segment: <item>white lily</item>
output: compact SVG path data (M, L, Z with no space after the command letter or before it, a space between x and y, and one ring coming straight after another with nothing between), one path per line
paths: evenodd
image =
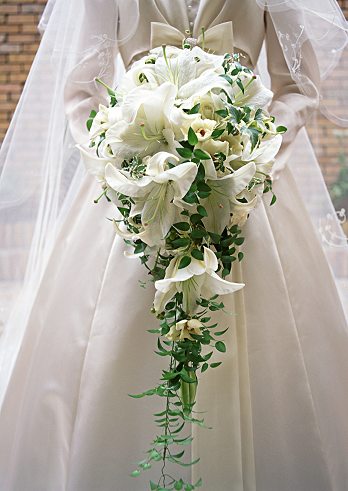
M230 162L231 167L235 168L239 166L241 162L254 162L256 166L256 171L266 174L269 174L272 168L277 154L280 148L282 141L282 137L280 134L274 136L274 137L262 140L260 144L251 152L251 145L250 141L246 144L244 149L240 157L233 162ZM262 173L257 176L262 178Z
M123 119L112 126L107 130L105 140L112 150L113 154L127 159L135 154L142 156L158 152L165 141L162 131L167 127L171 127L170 116L174 104L176 89L171 83L166 83L155 89L149 85L137 87L127 94L123 100L122 109Z
M219 277L215 272L218 268L218 261L213 251L204 246L204 259L203 261L192 258L190 263L186 268L179 269L180 257L173 258L167 269L165 278L155 282L156 292L154 302L154 308L157 313L161 313L164 310L165 306L177 292L183 292L183 307L186 313L193 313L198 307L197 302L201 297L206 298L210 298L216 294L223 295L232 293L244 287L244 284L230 282Z
M207 71L212 71L221 69L221 57L210 55L197 46L190 50L186 49L183 50L172 46L167 46L163 52L163 47L154 49L150 52L155 55L156 60L152 67L159 83L169 81L177 87L178 93L178 98L182 97L179 94L182 88L192 81L199 78Z
M122 163L119 159L112 158L98 157L95 152L94 148L86 147L82 145L75 145L80 151L83 161L87 171L96 178L99 183L105 183L105 169L108 163L117 167Z
M208 198L202 200L201 203L207 211L208 215L203 221L207 230L220 234L229 222L231 211L231 200L243 190L249 183L256 171L256 167L253 162L247 163L231 174L226 175L222 177L218 177L215 168L206 161L207 165L206 169L207 183L212 190Z
M202 333L201 329L204 325L197 319L186 319L178 322L170 328L170 331L166 335L167 339L171 341L181 341L186 339L193 340L191 334L197 335L201 335Z
M257 108L263 108L267 106L271 101L273 97L273 92L266 88L263 84L259 76L250 73L242 72L244 73L239 75L244 86L244 94L241 90L236 84L233 88L234 96L234 104L238 106L245 106L243 105L253 106Z
M246 223L249 213L256 207L258 203L260 198L258 194L252 191L245 190L237 196L240 198L244 198L248 201L244 202L241 202L234 198L231 200L232 206L231 208L232 214L229 226L237 225L241 227Z
M111 107L107 107L104 105L100 104L99 109L96 115L93 120L90 130L90 140L94 140L98 136L108 130L114 124L121 120L122 116L122 109L118 106Z
M168 152L160 152L143 160L147 163L145 175L139 179L133 179L127 171L117 169L112 165L107 165L105 173L107 184L113 189L118 192L134 198L137 214L141 214L142 232L137 236L150 246L158 245L162 243L170 228L175 221L177 208L173 202L174 198L182 199L188 191L197 173L197 164L189 162L181 164L168 169L168 161L176 162L180 159ZM135 215L134 209L131 216Z

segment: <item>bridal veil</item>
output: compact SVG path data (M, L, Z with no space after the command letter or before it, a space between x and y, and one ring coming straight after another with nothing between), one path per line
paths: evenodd
M0 286L1 302L0 321L2 332L0 338L0 398L1 402L19 349L32 303L57 233L81 184L84 172L75 142L83 143L84 133L72 134L69 128L64 101L64 91L67 80L78 76L80 65L91 68L82 72L91 74L84 80L77 80L80 85L93 86L94 98L88 101L89 107L95 107L105 99L105 91L94 81L97 76L109 85L115 86L124 69L122 61L118 54L118 47L126 43L136 31L138 19L138 0L49 0L39 26L43 36L20 100L0 152ZM311 46L320 79L319 90L319 105L321 112L337 124L348 127L347 92L344 88L345 78L340 69L347 62L348 26L335 0L255 0L259 6L261 15L267 10L276 30L291 76L303 93L312 90L303 53L306 47ZM348 265L348 244L340 223L344 218L343 212L336 212L323 179L314 151L303 128L293 143L292 171L332 268L344 305L348 305L348 268L344 273L342 265ZM264 50L258 65L259 72L267 80L267 66ZM94 14L87 12L93 7ZM308 149L304 156L303 147Z

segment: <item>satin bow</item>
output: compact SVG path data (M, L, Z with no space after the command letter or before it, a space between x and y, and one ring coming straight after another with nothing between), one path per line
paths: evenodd
M216 25L206 30L204 34L204 47L215 54L233 53L233 26L231 21ZM168 24L157 22L151 22L151 46L152 48L160 46L164 44L173 46L182 47L183 41L189 37L181 32L176 28ZM197 39L197 44L202 48L203 40L203 35L201 34Z

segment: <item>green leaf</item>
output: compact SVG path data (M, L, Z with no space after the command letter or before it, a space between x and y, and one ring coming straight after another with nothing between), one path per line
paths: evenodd
M172 243L173 247L177 248L181 247L185 247L189 245L190 243L190 239L188 238L180 238L172 241Z
M206 230L196 229L192 231L191 234L190 234L193 239L199 239L203 238L206 234Z
M86 125L89 132L93 123L93 121L97 113L95 110L92 110L90 113L89 117L86 123Z
M244 242L244 237L239 237L234 240L235 244L239 246L243 244Z
M224 133L225 129L216 129L212 132L211 137L213 139L217 139Z
M198 205L197 208L198 213L203 217L207 217L208 215L208 214L206 210L202 205Z
M181 148L176 148L176 150L180 156L186 159L190 159L192 156L192 150L188 148L184 148L185 147Z
M142 398L146 396L151 396L155 394L156 392L156 390L155 389L151 389L139 394L128 394L130 397L138 399L138 398Z
M249 136L251 144L251 151L253 151L259 140L259 136L260 132L257 128L253 128L249 127L244 129L243 128L243 133L247 134Z
M209 366L208 363L203 363L202 367L201 368L201 372L203 373L207 370Z
M192 128L190 126L188 133L188 143L189 141L190 145L195 146L198 142L198 138L196 134Z
M234 241L234 237L231 236L227 238L222 240L221 242L221 246L223 247L227 247L233 243Z
M175 223L174 226L177 229L183 231L188 231L190 228L190 224L187 222L177 222L179 223Z
M191 262L191 257L189 256L185 256L181 258L178 269L182 269L188 266Z
M231 105L230 107L229 105L230 122L237 124L241 121L242 117L242 111L241 111L237 108Z
M197 187L198 191L209 192L211 191L211 187L207 184L204 182L198 182Z
M216 341L215 348L219 351L224 353L225 351L226 353L226 346L224 342L220 341L218 341L217 343Z
M237 259L233 256L229 256L225 255L221 257L222 262L225 263L230 263L236 260Z
M225 74L223 74L219 76L223 78L231 85L233 84L233 80L232 79L229 75Z
M244 86L241 80L239 78L235 80L237 81L236 82L238 86L244 95Z
M204 255L201 251L197 249L193 249L191 252L192 257L193 257L198 260L204 260Z
M218 234L211 232L209 232L209 235L214 243L218 244L220 240L221 236Z
M227 330L230 328L227 328L222 331L216 332L213 334L216 336L220 336L227 332Z
M179 491L183 489L183 482L181 478L178 482L177 480L174 486L174 490Z
M134 470L131 474L131 477L138 477L141 473L141 471L137 469L138 470Z
M188 192L183 199L186 203L193 204L199 202L199 201L195 193L189 192Z
M195 149L193 153L196 158L202 160L208 160L212 157L209 154L200 149Z
M201 215L197 213L198 214L193 214L190 216L190 220L192 224L196 225L202 221L202 217Z
M285 133L287 131L287 127L281 125L277 127L276 130L279 133Z
M255 113L254 119L258 121L262 121L262 116L263 112L261 108L260 109L259 107Z
M222 117L222 118L226 118L228 115L228 113L227 109L223 109L215 111L215 113Z
M197 114L199 112L200 108L200 103L198 103L189 110L188 114Z
M212 351L207 354L203 356L202 357L204 361L208 361L211 357L213 355L213 351Z
M211 363L210 366L211 368L215 368L221 365L223 363L221 362L213 362L215 363Z
M270 203L271 206L276 202L277 198L275 194L274 193L272 199Z
M195 487L201 487L203 483L202 478L201 478L195 483Z
M179 459L184 455L185 451L184 449L183 451L180 452L180 453L173 455L172 453L172 457L178 459Z
M150 487L151 491L157 491L158 489L158 485L152 481L150 481Z
M243 259L244 255L244 253L243 252L239 252L238 255L238 260L241 261Z

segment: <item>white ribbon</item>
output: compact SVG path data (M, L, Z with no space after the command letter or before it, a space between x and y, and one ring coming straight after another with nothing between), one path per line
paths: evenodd
M211 52L218 54L233 53L233 26L231 21L216 25L208 29L204 33L204 39L202 34L196 39L196 44L207 49ZM152 48L160 46L164 44L181 47L183 43L184 39L189 39L189 37L176 28L168 24L157 22L151 22L151 46Z

